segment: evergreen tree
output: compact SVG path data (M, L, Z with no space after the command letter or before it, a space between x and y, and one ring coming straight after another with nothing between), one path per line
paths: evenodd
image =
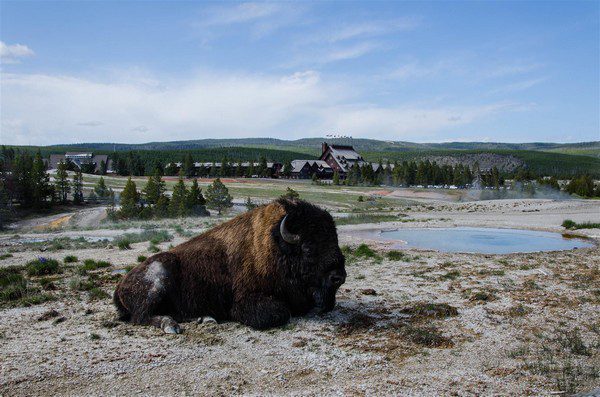
M101 176L94 186L94 191L96 195L102 199L107 198L109 194L109 191L105 183L105 179Z
M250 178L255 174L254 163L253 161L250 161L249 165L246 171L246 177Z
M137 190L135 182L129 177L127 182L122 193L121 192L120 200L121 208L119 212L122 218L127 219L134 218L138 216L140 211L139 200L139 194Z
M589 175L584 175L572 178L570 182L567 185L565 189L568 193L577 195L581 197L593 197L595 193L594 187L594 183L592 179Z
M263 178L269 177L270 175L270 170L268 169L266 156L262 155L261 154L259 161L258 171L258 175Z
M163 218L168 216L169 214L169 203L170 205L169 198L165 195L167 194L162 194L159 198L155 206L154 207L154 213L155 217L159 218Z
M174 188L169 205L169 215L173 217L183 217L188 215L187 200L188 192L184 182L184 177L183 172L180 172L178 181Z
M184 158L183 165L183 169L186 177L190 178L196 175L196 172L193 158L192 157L191 153L187 153Z
M218 177L211 185L207 187L206 192L206 200L208 208L217 209L219 216L223 209L233 207L232 199L227 188L221 181Z
M22 152L17 154L14 164L13 174L13 178L15 185L15 199L20 203L22 207L27 208L31 207L33 204L33 198L32 194L33 190L33 182L32 177L33 159L28 152Z
M246 209L249 211L257 207L257 205L252 201L250 197L247 197L246 201L245 202Z
M283 198L292 200L299 199L300 197L299 193L295 190L287 186L286 191L281 197Z
M220 176L222 177L231 176L229 164L227 157L223 157L221 161L221 163Z
M49 176L46 171L44 163L40 151L38 150L33 161L31 174L32 188L32 198L34 209L40 209L48 206L48 198L53 196L54 190L50 185Z
M75 204L81 204L83 201L83 179L82 174L80 170L77 170L73 176L72 186L73 202Z
M64 161L60 161L58 165L55 180L55 189L58 195L58 199L63 204L67 202L68 195L71 191L71 187L68 178L67 165Z
M170 162L165 169L165 175L174 176L178 174L178 168L175 162Z
M206 215L206 211L205 207L206 201L202 193L202 190L199 188L197 179L194 179L191 188L187 194L187 198L186 205L189 210L192 213L196 215Z
M339 173L336 169L334 172L332 181L334 185L340 185L340 178Z
M2 230L7 222L7 220L11 217L12 213L10 193L7 187L6 180L5 178L1 178L0 181L0 230Z
M284 176L289 178L291 176L293 168L291 162L289 161L287 161L284 165L282 173L283 175ZM339 179L339 174L338 177ZM339 180L338 183L339 185Z
M148 181L142 191L146 200L147 204L153 205L157 204L159 199L164 193L166 189L165 183L162 179L161 171L157 168L156 168L153 175L148 178Z

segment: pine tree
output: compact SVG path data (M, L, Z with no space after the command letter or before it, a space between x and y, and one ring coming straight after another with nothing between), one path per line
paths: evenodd
M168 216L169 214L169 206L170 202L168 197L164 194L162 194L159 198L155 206L154 207L154 216L158 218L163 218Z
M134 218L138 216L140 210L139 203L139 194L137 190L135 182L129 177L127 182L121 195L120 200L121 207L120 212L121 217L125 219Z
M151 205L155 205L159 199L164 193L166 189L165 183L162 179L162 176L159 169L156 168L152 176L149 177L147 183L142 191L145 197L147 203Z
M108 197L109 191L105 183L105 179L101 176L97 182L94 187L94 191L96 195L102 199Z
M64 161L60 161L58 165L55 180L55 188L58 195L58 199L63 204L67 202L68 195L71 191L71 187L68 178L67 166Z
M0 178L0 230L2 230L5 224L12 214L11 201L9 189L7 187L5 178Z
M165 169L165 174L170 176L174 176L177 175L178 172L178 168L175 162L170 162Z
M334 185L339 185L340 183L340 179L339 172L336 170L335 169L333 176L333 181L332 181Z
M267 160L265 156L261 155L259 161L258 175L263 178L269 177L269 171L267 164Z
M236 171L235 175L238 177L242 177L244 174L243 166L242 165L242 161L240 160L237 164Z
M206 211L205 206L206 201L202 193L202 190L199 188L197 179L194 179L191 188L187 194L186 205L187 209L192 213L196 215L206 215Z
M184 182L184 177L183 172L180 172L178 181L174 188L169 205L169 215L173 217L183 217L188 214L188 210L186 204L188 194L187 189Z
M76 204L81 204L83 201L83 179L81 171L78 169L73 176L72 189L73 199L73 203Z
M34 208L39 209L47 206L47 199L53 196L54 191L49 182L49 176L46 171L44 163L40 151L38 150L33 161L31 174L32 188L32 200Z
M292 165L290 161L287 161L284 165L282 175L289 178L291 175L293 169ZM339 180L338 183L339 185ZM338 176L339 178L339 175Z
M232 175L230 174L229 163L227 157L223 157L221 161L220 177L224 177Z
M246 209L249 211L257 207L257 205L252 201L250 197L247 197L246 201L245 202Z
M250 161L249 166L246 171L246 177L251 178L255 173L254 166L254 162L252 161Z
M219 215L221 214L223 209L233 207L232 199L227 188L221 181L218 177L211 185L207 187L206 192L206 200L208 208L216 209Z
M193 158L192 157L191 153L187 153L184 158L183 166L184 172L186 177L191 178L191 177L195 176L196 172Z
M283 198L292 200L299 199L300 197L299 193L295 190L287 186L286 191L281 197Z

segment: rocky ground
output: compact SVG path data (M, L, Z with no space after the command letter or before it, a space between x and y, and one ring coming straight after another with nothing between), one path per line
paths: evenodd
M537 395L567 395L600 386L600 247L560 252L503 255L453 254L409 249L390 252L383 243L369 242L371 249L356 248L361 243L353 232L376 225L340 226L340 239L348 258L348 279L339 292L337 308L325 315L294 319L288 326L262 333L234 323L212 324L186 323L183 335L167 335L154 328L134 326L114 321L115 315L109 296L123 271L135 263L139 255L149 256L152 244L162 250L211 225L207 221L185 220L179 229L165 222L155 226L167 229L174 237L172 241L130 243L130 249L120 250L115 246L64 243L62 248L43 242L23 244L23 238L85 234L110 236L143 230L135 223L130 228L110 229L40 231L0 237L0 252L13 255L0 260L0 268L19 265L40 256L61 260L60 273L28 280L52 300L26 307L3 304L0 319L0 395L99 395L130 394L153 395L265 395ZM401 209L404 222L387 223L384 227L463 226L517 227L559 231L563 219L600 222L599 201L503 200L471 203L434 202ZM111 265L82 271L84 259L107 260ZM598 241L600 229L577 230ZM77 262L61 263L68 254L77 256ZM79 216L87 220L97 218L93 213Z

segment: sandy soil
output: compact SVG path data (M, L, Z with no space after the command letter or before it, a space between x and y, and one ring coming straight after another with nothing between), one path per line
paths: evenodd
M91 300L87 293L74 291L67 285L76 276L70 266L54 279L56 300L31 307L2 309L0 319L0 395L266 395L516 395L558 395L590 390L600 385L600 247L560 252L503 255L453 254L408 249L396 260L387 259L384 244L372 244L378 253L374 259L348 255L348 279L339 292L338 306L328 315L293 319L287 327L262 333L234 323L212 324L186 323L184 335L164 335L160 330L116 322L110 299ZM563 219L600 222L600 201L505 200L469 203L436 202L403 210L410 221L384 224L389 227L474 226L515 227L559 231ZM111 293L119 277L110 271L135 263L138 255L150 255L146 241L124 251L115 248L45 251L44 256L60 259L69 254L111 262L113 267L92 272L106 292ZM361 243L352 232L375 225L340 226L340 243L354 246ZM41 253L28 250L0 261L0 266L20 265ZM600 242L598 228L576 231ZM65 234L109 233L103 229L84 231L61 231ZM187 239L178 235L173 241L160 244L161 250ZM0 253L9 251L7 236L0 240ZM51 237L59 234L36 232L30 235Z

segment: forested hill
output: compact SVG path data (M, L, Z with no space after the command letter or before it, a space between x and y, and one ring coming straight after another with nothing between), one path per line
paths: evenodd
M74 145L57 145L40 147L43 156L47 157L52 153L63 153L67 151L90 151L100 154L117 154L134 150L145 164L165 163L182 160L185 153L190 153L195 161L220 162L225 158L229 161L257 161L261 156L271 161L287 162L296 159L315 159L321 154L321 142L344 144L350 144L369 161L412 161L429 160L444 164L453 164L458 162L471 166L476 163L490 162L504 172L511 172L517 167L524 166L537 174L567 178L576 175L588 174L595 178L600 178L600 141L568 144L552 143L486 143L480 142L428 143L393 142L364 139L346 139L306 138L292 141L269 138L248 138L246 139L211 139L171 142L159 142L139 144L89 143ZM38 150L38 147L20 147L26 150Z
M284 140L272 138L242 138L238 139L207 139L165 142L154 142L138 144L103 143L92 143L50 146L49 148L68 148L72 150L82 149L108 151L145 150L183 150L222 147L256 147L289 150L318 154L323 141L334 144L351 144L359 151L373 152L378 151L443 150L523 150L556 152L585 155L600 158L600 141L573 143L546 143L542 142L524 143L468 142L418 143L399 141L387 141L368 139L330 138L306 138L295 140Z

